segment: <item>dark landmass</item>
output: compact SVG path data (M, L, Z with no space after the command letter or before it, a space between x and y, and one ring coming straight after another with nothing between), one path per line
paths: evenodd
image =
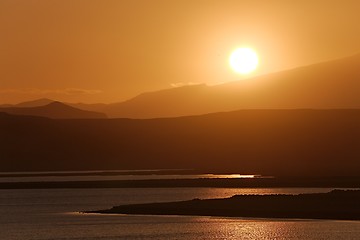
M289 195L236 195L230 198L220 199L208 199L204 200L196 199L188 201L159 203L139 204L117 206L107 210L91 211L86 213L121 214L163 215L183 215L206 216L241 217L268 218L285 218L308 219L322 219L345 220L360 220L360 191L350 191L335 190L327 193Z
M87 111L75 108L59 102L52 102L46 105L31 107L16 107L4 107L0 108L0 112L4 112L10 114L17 115L38 116L56 119L85 119L102 118L106 118L106 114L102 113Z
M212 114L199 116L163 119L136 120L132 119L51 119L39 117L21 116L0 113L0 171L58 171L144 169L195 169L202 172L251 174L267 176L360 176L360 110L242 110L234 112Z
M360 188L360 177L308 177L304 178L294 177L278 177L276 178L242 178L238 179L232 178L220 179L212 179L208 178L198 179L162 179L140 180L115 180L93 181L74 181L52 182L0 182L0 189L40 189L63 188Z

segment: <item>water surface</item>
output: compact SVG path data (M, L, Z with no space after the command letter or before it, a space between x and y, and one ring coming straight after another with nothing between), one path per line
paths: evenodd
M273 239L359 239L360 233L360 221L298 220L260 219L228 218L185 216L155 216L79 214L77 211L109 208L115 205L135 203L186 200L196 198L218 198L227 197L237 194L259 194L282 193L326 192L332 189L319 188L295 188L251 189L201 188L151 189L58 189L14 190L0 190L0 239L8 240L19 239L91 239L95 240L126 239Z

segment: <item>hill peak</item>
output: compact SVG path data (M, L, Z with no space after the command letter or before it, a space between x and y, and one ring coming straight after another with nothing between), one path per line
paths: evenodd
M111 117L140 118L152 118L173 117L204 114L214 112L232 111L240 109L286 109L315 108L319 109L342 108L360 108L360 70L360 53L351 56L287 70L238 81L229 82L213 86L199 85L193 85L171 88L153 92L145 93L124 102L110 105L103 111Z
M58 119L75 119L98 118L104 118L108 117L105 114L97 112L89 111L82 110L57 101L52 101L46 105L33 107L16 107L0 108L0 111L16 115L40 116L49 118Z
M34 107L43 106L51 103L55 101L54 100L46 98L39 98L41 99L37 99L29 101L19 103L14 106L18 107Z
M64 103L57 101L54 101L50 102L51 103L45 105L45 106L52 107L64 107L75 108L73 107L72 107Z

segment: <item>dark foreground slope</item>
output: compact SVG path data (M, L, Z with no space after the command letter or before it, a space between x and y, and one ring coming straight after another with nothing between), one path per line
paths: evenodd
M156 203L129 205L118 206L108 210L93 211L96 213L119 214L140 214L163 215L188 215L211 216L240 217L273 218L325 219L354 220L360 220L360 191L347 191L335 190L328 193L290 195L236 195L230 198L222 199L212 199L202 200L196 199L188 201L160 203Z
M114 169L192 169L213 172L233 172L245 174L316 176L360 176L360 110L243 110L235 112L213 114L201 116L166 119L139 120L121 119L55 120L37 117L24 117L0 114L0 171L71 170Z

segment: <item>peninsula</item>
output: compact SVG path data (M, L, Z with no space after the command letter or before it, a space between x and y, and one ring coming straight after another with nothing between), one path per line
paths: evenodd
M206 216L237 217L272 218L320 219L349 220L360 220L360 190L334 190L327 193L304 194L292 195L236 195L232 197L223 199L207 199L203 200L197 199L186 201L158 203L138 204L117 206L107 210L91 211L85 213L118 214L164 215L183 215Z

